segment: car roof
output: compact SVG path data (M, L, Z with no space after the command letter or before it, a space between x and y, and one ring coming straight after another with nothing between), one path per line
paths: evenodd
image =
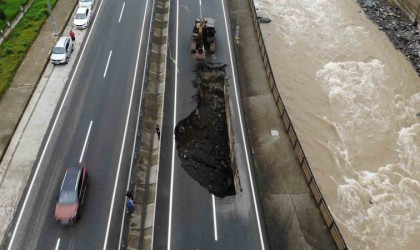
M78 180L80 177L80 175L82 168L78 168L72 167L74 168L68 168L65 175L62 185L61 190L65 190L68 191L72 190L76 190L77 186Z
M58 47L64 47L66 39L68 39L68 37L60 37L55 46Z
M84 13L87 11L85 10L89 8L86 7L79 7L76 13Z

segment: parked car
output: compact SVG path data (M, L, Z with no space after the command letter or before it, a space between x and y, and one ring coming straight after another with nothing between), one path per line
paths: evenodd
M93 0L79 0L79 7L87 7L93 9L93 6L95 1Z
M74 27L78 29L86 29L89 25L89 24L91 17L92 12L90 7L79 7L74 17Z
M50 58L51 63L56 64L63 64L61 63L67 64L69 60L71 52L73 51L73 44L70 37L60 37L59 39L53 48Z
M59 222L64 225L71 225L77 220L81 213L81 209L84 199L86 191L87 185L87 167L82 167L80 168L71 168L67 169L61 186L59 195L55 210L55 219Z

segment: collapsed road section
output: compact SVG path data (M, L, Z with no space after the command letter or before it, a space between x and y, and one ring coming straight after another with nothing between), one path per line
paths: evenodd
M231 126L231 115L229 101L229 97L227 94L227 83L225 69L226 65L202 63L199 63L196 72L196 78L193 82L194 87L198 88L195 97L197 106L189 116L179 122L175 128L175 134L176 146L183 169L196 181L214 195L222 198L226 196L233 195L240 191L239 177L234 158L233 141L233 134Z

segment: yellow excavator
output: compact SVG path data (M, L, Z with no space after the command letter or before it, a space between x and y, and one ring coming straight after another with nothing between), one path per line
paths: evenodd
M215 51L215 34L216 32L214 24L215 24L215 18L208 18L202 17L204 18L196 18L193 29L191 47L191 53L195 54L195 59L205 61L206 57L206 51L208 51L213 55Z

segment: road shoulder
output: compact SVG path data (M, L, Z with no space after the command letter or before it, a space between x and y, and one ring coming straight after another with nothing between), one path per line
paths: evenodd
M11 222L19 214L15 214L23 192L28 183L28 179L34 169L34 165L52 117L65 87L73 65L77 56L84 35L83 31L77 31L76 49L71 56L69 65L54 66L48 62L51 49L58 38L52 35L52 28L49 18L41 29L40 33L28 52L27 56L19 68L10 88L0 102L0 112L3 116L0 122L0 151L3 155L0 165L0 203L3 207L0 211L0 242L5 243L12 234ZM72 27L68 23L76 6L79 1L58 1L53 11L57 25L66 36Z

